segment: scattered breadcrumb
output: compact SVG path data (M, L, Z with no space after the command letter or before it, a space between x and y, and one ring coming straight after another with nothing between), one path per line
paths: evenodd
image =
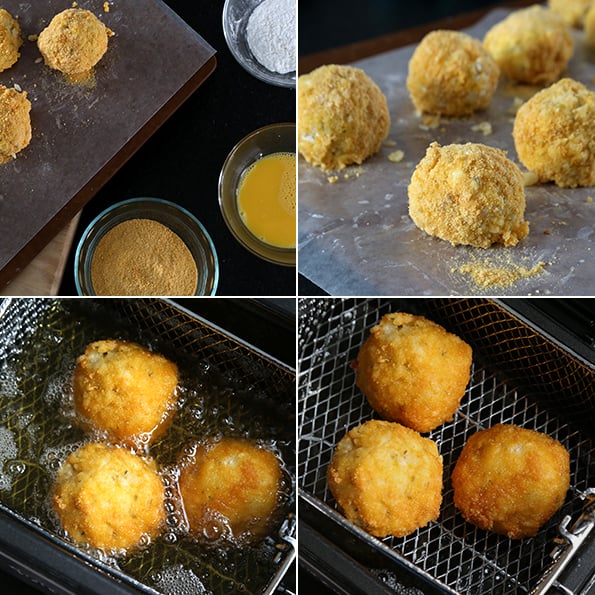
M105 1L103 5L103 10L105 13L109 13L110 11L110 7L109 2Z
M466 264L460 267L457 272L465 275L469 275L478 287L484 288L491 287L510 287L522 279L530 278L543 273L546 263L540 260L537 264L530 268L511 263L505 266L492 264L483 262L475 262Z
M420 129L425 130L433 130L438 128L441 123L441 119L440 115L422 115L422 122L419 126Z
M337 175L332 175L327 177L328 182L332 184L337 182L339 178L338 177Z
M72 8L76 8L78 7L78 3L75 1L73 1L71 6Z
M386 139L383 143L384 146L389 147L393 147L397 145L397 143L395 140L391 139Z
M592 196L588 196L586 199L587 204L588 203L592 203L593 202L593 198Z
M36 42L38 39L38 35L36 34L32 34L27 37L28 41L32 42Z
M400 150L396 150L396 151L391 152L388 156L389 161L396 163L402 161L405 155L404 151Z
M473 126L472 125L471 130L475 132L480 132L485 136L491 135L493 131L492 126L492 124L488 121L483 121Z
M531 186L536 185L539 179L536 173L529 171L527 172L523 172L523 183L525 187Z

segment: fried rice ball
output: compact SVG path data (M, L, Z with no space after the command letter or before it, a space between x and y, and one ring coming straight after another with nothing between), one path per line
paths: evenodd
M75 80L85 80L91 76L93 69L107 51L108 43L108 38L112 33L93 13L84 9L72 8L63 11L54 16L50 23L39 35L37 44L46 64L51 68L60 71Z
M31 105L26 92L18 92L15 88L10 88L0 85L0 165L16 158L16 154L28 146L32 137L32 132L30 115Z
M593 0L549 0L549 7L551 11L561 16L567 24L573 27L581 27L583 24L585 16Z
M493 56L500 68L501 72L513 81L535 85L540 84L550 84L558 79L573 55L574 45L572 36L566 24L560 16L539 5L513 12L506 18L492 27L486 34L483 44L485 49Z
M453 144L442 147L434 142L428 148L424 157L417 165L408 188L410 217L419 228L429 234L448 241L453 245L469 245L481 248L487 248L494 244L513 246L528 235L528 223L524 221L525 199L523 176L518 166L508 159L504 151L477 143Z
M585 26L584 24L585 38L587 43L591 48L595 50L595 1L594 1L585 18Z
M482 46L480 41L462 32L443 30L435 30L425 36L415 50L409 64L406 84L414 105L419 112L450 116L465 116L488 107L496 90L500 73L499 67L492 57Z
M390 127L390 117L385 96L377 85L363 70L349 66L339 65L326 65L298 78L298 150L307 161L324 169L341 169L351 164L360 164L379 150L383 140L387 137Z
M282 475L280 461L273 452L248 440L233 438L223 438L217 441L211 440L197 446L194 455L182 463L179 480L180 492L191 533L200 541L209 542L227 541L238 545L258 541L269 533L276 518L279 506Z
M89 344L76 363L73 380L75 409L84 426L107 435L110 440L134 445L150 443L164 432L173 414L177 400L178 369L176 365L164 357L134 343L115 340L101 340Z
M21 30L18 22L6 9L0 8L0 73L14 65L17 61L20 55L19 49L23 43L21 35Z
M442 459L434 442L411 429L396 423L372 420L352 429L338 442L328 469L328 486L342 512L349 521L376 537L392 536L401 537L409 534L438 518L442 499L443 471Z
M537 175L540 182L554 181L559 187L595 186L595 94L582 84L571 79L565 78L536 94L519 108L514 121L513 134L515 146L519 159L526 167Z
M125 449L98 443L88 443L69 455L57 474L52 497L54 509L63 527L75 542L111 551L131 550L157 536L165 519L164 498L164 487L154 461L142 458Z
M366 397L371 407L386 419L399 422L420 432L428 432L445 422L451 420L464 394L469 380L472 361L472 349L468 344L439 325L421 316L399 312L384 315L377 326L372 328L369 336L359 351L356 369L356 384Z
M569 453L561 443L546 434L512 425L497 424L491 428L474 433L466 443L456 464L452 476L455 505L467 521L482 529L505 535L512 539L534 536L563 504L569 487L570 477Z

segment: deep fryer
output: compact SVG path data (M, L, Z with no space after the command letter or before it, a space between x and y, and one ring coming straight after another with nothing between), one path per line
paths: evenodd
M439 593L476 594L559 593L586 594L595 592L595 458L593 448L595 433L595 368L592 299L581 302L592 316L580 328L586 340L579 340L566 323L559 328L548 313L554 303L547 300L425 299L341 299L322 298L299 300L298 383L298 491L300 566L336 593ZM370 330L385 313L401 310L425 316L466 340L474 349L471 381L455 418L427 435L437 443L444 460L444 491L440 519L404 538L375 539L346 520L339 511L325 481L328 465L337 442L351 428L376 416L354 383L353 361ZM565 444L571 455L571 485L564 506L533 539L514 540L478 529L465 522L454 506L450 474L466 440L473 432L500 423L512 423L547 433Z

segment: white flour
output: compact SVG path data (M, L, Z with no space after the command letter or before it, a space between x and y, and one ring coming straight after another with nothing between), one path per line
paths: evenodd
M253 10L248 20L246 31L246 36L249 47L257 61L270 71L284 74L296 70L296 0L265 0Z

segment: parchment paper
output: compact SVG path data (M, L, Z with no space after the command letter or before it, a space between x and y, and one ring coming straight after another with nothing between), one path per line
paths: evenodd
M29 146L17 155L17 159L0 167L0 271L43 230L51 238L50 221L54 224L53 234L57 233L123 162L146 138L149 121L156 128L155 120L164 118L171 99L206 65L216 52L207 43L160 0L109 0L110 12L104 12L104 0L78 0L78 7L91 10L116 34L110 38L107 52L96 68L95 84L90 87L68 84L61 74L44 66L36 44L26 38L40 32L58 12L71 7L70 0L34 0L27 2L8 0L1 5L19 19L24 40L19 61L10 69L0 74L0 83L6 86L18 85L27 92L32 105L31 115L33 138Z
M407 187L414 169L430 143L435 140L441 144L479 142L506 150L510 158L519 164L512 137L513 104L517 96L528 98L526 91L502 80L490 108L467 119L442 119L438 129L425 129L410 100L405 84L409 60L416 46L410 46L372 57L354 64L367 72L386 94L391 115L391 129L388 139L394 146L383 146L379 153L360 166L329 173L309 165L301 156L298 163L299 213L299 271L327 292L338 295L592 295L595 288L595 264L593 251L595 202L590 202L587 197L595 197L595 188L561 189L552 184L526 187L527 206L525 218L530 222L530 236L512 248L495 247L485 250L462 246L453 247L449 243L427 235L416 227L408 215ZM459 271L462 265L477 262L488 267L531 268L540 262L546 263L541 274L515 282L511 287L480 287L467 275ZM583 82L592 90L595 82L595 56L584 44L582 31L574 31L575 53L566 75ZM466 32L481 39L489 28L508 14L508 10L495 10ZM471 128L484 120L491 122L493 133L487 136ZM388 155L396 150L405 151L404 159L398 163L389 162ZM339 177L335 183L329 183L328 177L333 173Z

